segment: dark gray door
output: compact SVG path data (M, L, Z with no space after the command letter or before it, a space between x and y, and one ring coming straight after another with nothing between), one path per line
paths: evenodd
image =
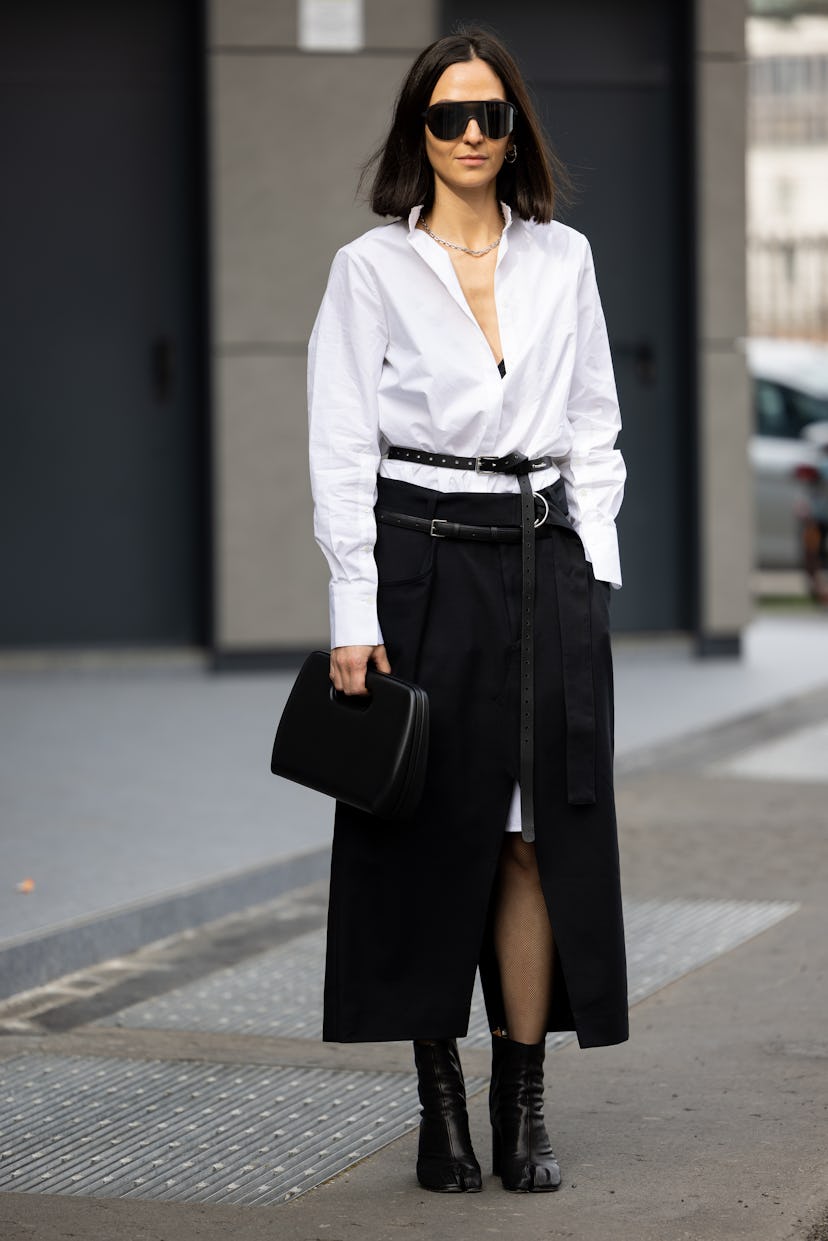
M190 643L203 640L202 559L204 438L199 379L198 279L200 254L196 78L198 43L188 4L169 0L17 0L0 15L0 153L3 171L0 224L4 292L0 314L0 573L0 643L7 645Z
M517 57L532 86L553 144L577 181L578 202L560 218L586 234L592 246L611 343L623 422L619 443L628 467L627 490L619 523L624 589L612 598L615 629L656 630L692 627L693 588L692 335L691 239L686 94L680 72L686 56L685 4L665 5L659 0L586 0L553 6L526 0L515 0L507 6L483 0L475 5L473 16L498 30ZM463 3L445 5L446 30L456 20L473 18Z

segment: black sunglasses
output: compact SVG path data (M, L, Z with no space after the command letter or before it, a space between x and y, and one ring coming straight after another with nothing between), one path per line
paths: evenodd
M464 133L469 121L473 117L477 122L482 133L491 139L503 139L513 130L518 109L511 103L498 100L485 101L441 102L431 105L422 115L434 137L440 140L452 140L458 138Z

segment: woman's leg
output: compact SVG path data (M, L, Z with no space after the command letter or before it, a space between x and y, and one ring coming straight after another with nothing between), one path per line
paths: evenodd
M518 833L506 833L502 849L494 919L494 942L505 1012L507 1032L493 1031L492 1045L493 1057L489 1102L493 1136L493 1172L500 1175L505 1189L535 1192L554 1191L561 1183L561 1172L545 1126L543 1112L543 1067L546 1035L551 1001L554 944L550 922L539 878L534 845L526 843Z
M534 845L524 841L519 832L507 832L505 837L500 860L494 922L494 946L499 968L506 1018L506 1028L510 1038L523 1044L536 1044L545 1037L551 1000L554 951L553 937L539 876Z

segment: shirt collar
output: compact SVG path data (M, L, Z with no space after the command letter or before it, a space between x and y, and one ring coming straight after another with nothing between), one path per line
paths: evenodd
M423 204L413 206L408 216L408 223L409 235L414 235L417 223L423 210ZM512 222L512 212L510 206L501 200L500 205L503 213L504 221L504 226L503 233L505 234L509 228Z

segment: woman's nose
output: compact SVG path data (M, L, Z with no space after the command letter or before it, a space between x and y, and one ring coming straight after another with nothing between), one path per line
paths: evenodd
M476 144L483 140L484 136L480 128L478 121L474 117L470 117L463 135L465 141L470 144Z

